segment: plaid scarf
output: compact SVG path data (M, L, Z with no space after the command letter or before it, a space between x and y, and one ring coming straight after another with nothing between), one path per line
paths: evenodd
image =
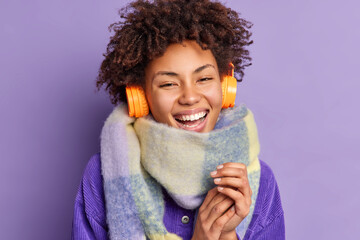
M101 152L102 170L106 203L106 212L111 240L125 239L149 239L164 240L181 239L180 237L167 231L163 223L165 205L162 192L163 187L179 206L188 209L195 209L200 206L208 191L215 186L212 179L208 174L219 165L226 162L240 162L247 165L249 182L253 193L250 212L236 229L242 239L251 220L259 187L260 167L258 156L260 147L258 141L256 125L251 112L243 105L230 109L222 109L214 130L208 133L200 133L174 128L153 120L151 116L136 119L128 117L126 105L118 105L107 119L101 132Z

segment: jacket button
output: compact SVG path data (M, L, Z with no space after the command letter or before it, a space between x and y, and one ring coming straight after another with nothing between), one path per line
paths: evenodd
M183 224L185 224L189 223L190 220L188 216L183 216L181 220Z

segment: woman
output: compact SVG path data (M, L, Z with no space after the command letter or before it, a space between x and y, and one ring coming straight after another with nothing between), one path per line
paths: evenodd
M234 92L230 82L234 80L231 71L235 68L238 78L242 80L244 68L249 65L251 60L246 46L251 44L250 23L238 17L237 13L217 2L176 0L144 1L138 0L120 11L123 22L116 23L111 26L115 33L108 46L100 71L97 83L98 87L104 86L111 96L112 102L117 105L104 124L101 136L101 153L92 157L87 166L76 198L73 225L73 239L266 239L284 239L284 221L278 188L270 168L263 162L258 160L259 146L256 127L252 114L244 105L232 108L234 101Z

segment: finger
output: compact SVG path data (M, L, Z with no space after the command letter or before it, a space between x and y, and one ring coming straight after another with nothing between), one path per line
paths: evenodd
M206 216L208 215L213 206L222 201L227 197L219 192L216 187L209 191L204 201L200 207L199 212L206 212Z
M248 186L248 182L246 178L242 178L228 177L223 177L221 178L214 178L214 182L216 185L229 186L235 188L243 188L247 186Z
M251 202L251 197L250 195L248 196L243 195L242 193L231 188L223 187L218 187L218 191L232 199L235 203L236 209L238 211L244 212L242 211L248 212L246 211L250 208L252 201Z
M212 199L214 197L219 193L215 191L215 188L214 188L210 190L209 190L202 204L203 205L208 205L208 204Z
M247 167L246 165L242 163L232 162L228 162L223 164L222 164L218 166L217 165L217 169L220 169L225 167L226 169L226 167L239 168L246 169Z
M219 193L216 188L212 188L214 189L209 190L204 200L199 209L200 213L203 209L207 208L208 205L216 195L220 194Z
M227 211L230 207L234 205L234 201L230 198L226 197L223 201L219 202L212 207L205 221L209 224L211 225L220 217L227 212ZM224 194L223 196L225 196Z
M225 187L229 187L237 189L245 195L245 197L250 196L251 196L251 190L247 177L240 178L228 177L225 177L221 178L216 178L214 179L214 183L219 186Z
M245 166L245 168L229 167L222 167L224 168L217 169L217 170L210 173L211 177L215 178L218 177L236 177L240 178L243 177L247 177L247 170Z
M213 198L208 204L205 208L202 209L202 212L201 212L204 217L209 218L209 216L216 205L229 198L226 195L222 194L215 188L214 188L216 192L218 192L219 193L215 196ZM230 199L229 200L230 202L234 202Z
M226 223L235 215L235 208L236 207L232 206L221 216L216 219L213 223L210 229L211 232L215 234L216 234L219 232L221 232Z

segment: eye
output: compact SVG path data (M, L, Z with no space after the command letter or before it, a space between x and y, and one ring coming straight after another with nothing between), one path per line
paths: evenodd
M201 82L208 81L214 79L210 77L205 77L198 80Z
M175 83L174 83L168 82L170 83L164 83L159 86L160 88L171 87L175 86Z

